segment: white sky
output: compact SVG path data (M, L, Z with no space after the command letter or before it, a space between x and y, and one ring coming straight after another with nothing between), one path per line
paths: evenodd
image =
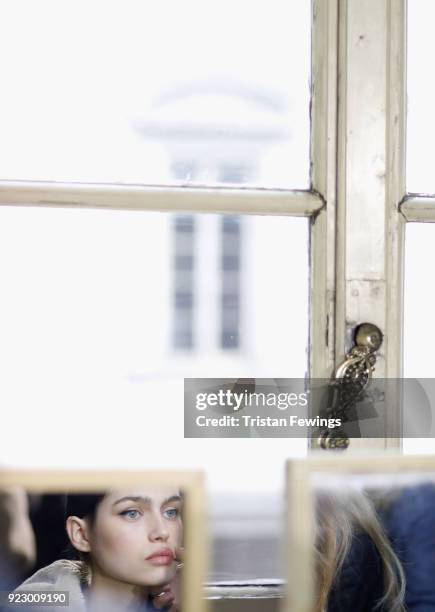
M1 5L0 44L2 95L0 102L0 171L2 178L23 178L96 181L130 181L159 182L160 174L149 166L155 155L145 148L132 129L136 121L146 119L153 103L159 96L179 85L218 79L224 83L237 82L283 100L283 113L294 132L292 138L300 156L301 146L306 158L304 174L297 185L304 187L308 177L310 24L310 2L306 0L231 1L190 0L186 1L104 0L4 0ZM229 122L224 105L208 100L207 111L212 122ZM190 112L193 119L204 101L191 99Z
M435 3L431 0L408 0L408 69L407 73L408 87L408 119L407 142L407 191L412 192L435 193L435 179L433 145L435 141L435 83L432 76L435 53L435 39L433 35L433 26L435 18Z

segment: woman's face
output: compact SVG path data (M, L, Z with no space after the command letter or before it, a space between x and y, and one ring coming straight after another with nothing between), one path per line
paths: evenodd
M181 510L182 502L179 491L175 489L162 489L150 490L130 489L114 491L105 496L99 505L93 522L89 529L90 556L94 570L106 577L137 586L156 586L170 581L175 575L177 563L174 559L175 549L182 545L182 529Z

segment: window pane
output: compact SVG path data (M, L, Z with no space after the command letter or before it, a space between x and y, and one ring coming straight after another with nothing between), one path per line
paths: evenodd
M2 33L0 40L2 95L0 105L0 178L120 183L194 185L222 185L306 188L309 184L309 101L311 0L272 0L255 2L223 0L186 0L176 3L135 0L41 0L31 3L20 0L6 0L2 5Z
M308 220L301 218L271 218L259 216L178 215L165 213L0 207L0 357L2 417L0 459L2 465L61 467L205 467L213 491L278 491L283 481L284 460L288 455L305 453L306 439L183 439L183 377L305 377L308 328ZM237 274L222 265L225 252L237 258ZM223 298L230 287L229 307Z
M404 376L408 378L435 379L435 363L433 357L433 348L435 344L435 328L432 323L435 310L435 294L432 289L433 265L435 258L435 228L432 224L418 223L411 223L406 226L405 277L404 295L405 299L404 326ZM435 439L408 438L403 441L404 452L411 453L435 453ZM425 381L420 381L423 386Z
M407 73L408 87L408 119L407 142L407 191L415 193L435 193L435 175L432 149L435 136L435 119L433 110L435 106L435 83L431 77L432 67L432 59L435 54L435 40L433 34L433 25L435 17L435 6L432 0L413 0L408 3L408 69Z

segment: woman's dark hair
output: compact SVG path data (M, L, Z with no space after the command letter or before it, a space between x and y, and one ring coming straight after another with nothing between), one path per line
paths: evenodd
M65 520L70 516L76 516L80 518L89 518L93 522L95 518L97 507L104 497L104 494L67 494L65 497Z
M64 521L70 516L76 516L80 518L88 518L92 525L94 523L98 506L105 496L104 494L68 494L64 496ZM67 557L71 559L76 559L87 562L88 558L88 554L77 551L68 539L68 543L64 552Z

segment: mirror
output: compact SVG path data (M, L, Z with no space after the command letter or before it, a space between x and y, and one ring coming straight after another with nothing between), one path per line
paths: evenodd
M12 610L19 606L30 605L35 609L68 609L76 612L123 611L142 612L174 606L178 610L204 610L202 588L205 577L206 559L202 477L197 473L144 472L118 474L98 473L32 474L6 472L0 475L0 588L2 593L1 610Z
M347 610L368 612L378 610L393 612L435 609L435 588L433 578L435 571L435 457L375 456L341 455L328 457L315 455L305 462L290 462L288 469L288 540L288 590L285 609L297 612L336 612Z

